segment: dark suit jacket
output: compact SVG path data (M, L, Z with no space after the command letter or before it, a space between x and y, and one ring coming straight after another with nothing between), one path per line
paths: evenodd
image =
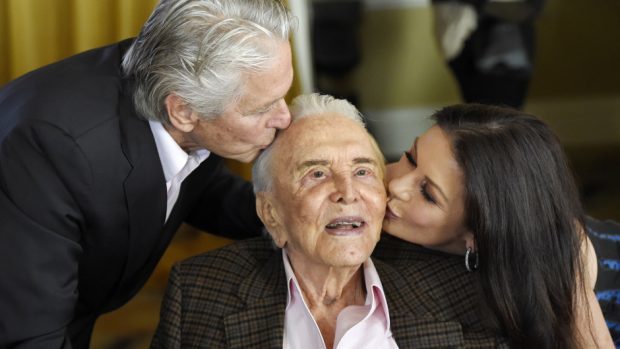
M147 122L138 118L131 102L131 82L121 77L120 59L131 42L127 41L78 55L28 74L5 86L0 92L0 347L20 342L19 348L49 348L70 347L70 337L74 348L87 348L93 324L98 315L121 306L135 294L148 278L180 224L185 220L203 229L235 238L259 235L261 225L255 214L254 198L250 184L228 173L219 157L213 154L184 181L177 203L165 225L166 196L164 175L151 131Z
M287 292L285 274L280 250L274 250L270 238L258 238L235 243L230 246L194 257L174 266L162 307L160 323L152 344L152 348L282 348L283 332ZM416 272L403 273L390 264L373 259L386 294L391 320L391 330L400 348L454 348L469 347L490 348L498 346L498 340L480 326L475 307L471 300L457 311L443 309L450 303L440 299L436 299L417 283L424 282ZM440 267L450 269L452 265L441 257L432 261ZM460 318L467 319L465 326L459 322ZM466 314L454 315L464 309Z

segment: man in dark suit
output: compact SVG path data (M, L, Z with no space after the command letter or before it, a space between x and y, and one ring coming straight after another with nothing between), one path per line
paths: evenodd
M194 257L174 266L162 307L160 323L152 344L152 348L391 348L502 347L504 342L484 329L479 319L472 288L456 289L473 283L462 269L461 260L431 252L421 252L402 241L387 239L383 246L383 261L369 257L379 238L385 209L384 160L375 142L365 129L357 110L347 102L326 96L311 95L297 97L291 106L292 123L258 158L253 167L254 190L257 196L257 211L270 236L235 243L230 246Z
M257 217L251 185L224 169L221 157L249 162L273 140L276 130L288 127L291 118L283 98L291 84L293 74L289 42L290 14L278 0L162 0L136 39L86 52L30 73L8 84L0 92L0 348L87 348L96 317L121 306L131 298L146 281L182 221L230 238L244 238L259 235L261 224Z

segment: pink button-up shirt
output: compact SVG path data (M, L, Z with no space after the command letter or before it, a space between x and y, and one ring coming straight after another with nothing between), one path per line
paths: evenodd
M373 263L369 258L363 265L364 278L367 295L364 306L349 306L342 310L337 319L334 344L334 349L357 349L361 348L388 349L398 348L390 330L390 321L388 308L381 282ZM284 323L283 349L327 349L318 326L307 306L285 250L283 250L283 258L288 288L288 297Z

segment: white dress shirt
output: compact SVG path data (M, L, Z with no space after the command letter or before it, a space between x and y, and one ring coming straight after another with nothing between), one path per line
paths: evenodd
M209 150L203 149L196 150L188 154L182 149L163 126L160 122L148 121L153 134L159 156L165 177L167 193L167 207L165 220L167 220L178 197L181 184L184 179L195 169L199 166L201 162L207 159L210 154Z
M358 349L362 348L383 349L391 349L398 348L390 330L390 321L387 303L379 277L373 263L370 258L363 265L364 278L367 294L364 306L349 306L342 310L337 318L334 343L334 349ZM283 258L288 288L287 306L285 312L283 343L283 349L327 349L317 324L307 306L285 250L283 248Z

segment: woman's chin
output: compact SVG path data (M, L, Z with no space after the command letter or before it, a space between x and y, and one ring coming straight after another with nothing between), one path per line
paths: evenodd
M387 234L408 242L416 244L420 244L420 242L415 239L414 238L410 232L408 233L396 228L392 226L391 222L389 222L387 218L384 220L383 227L383 232Z

